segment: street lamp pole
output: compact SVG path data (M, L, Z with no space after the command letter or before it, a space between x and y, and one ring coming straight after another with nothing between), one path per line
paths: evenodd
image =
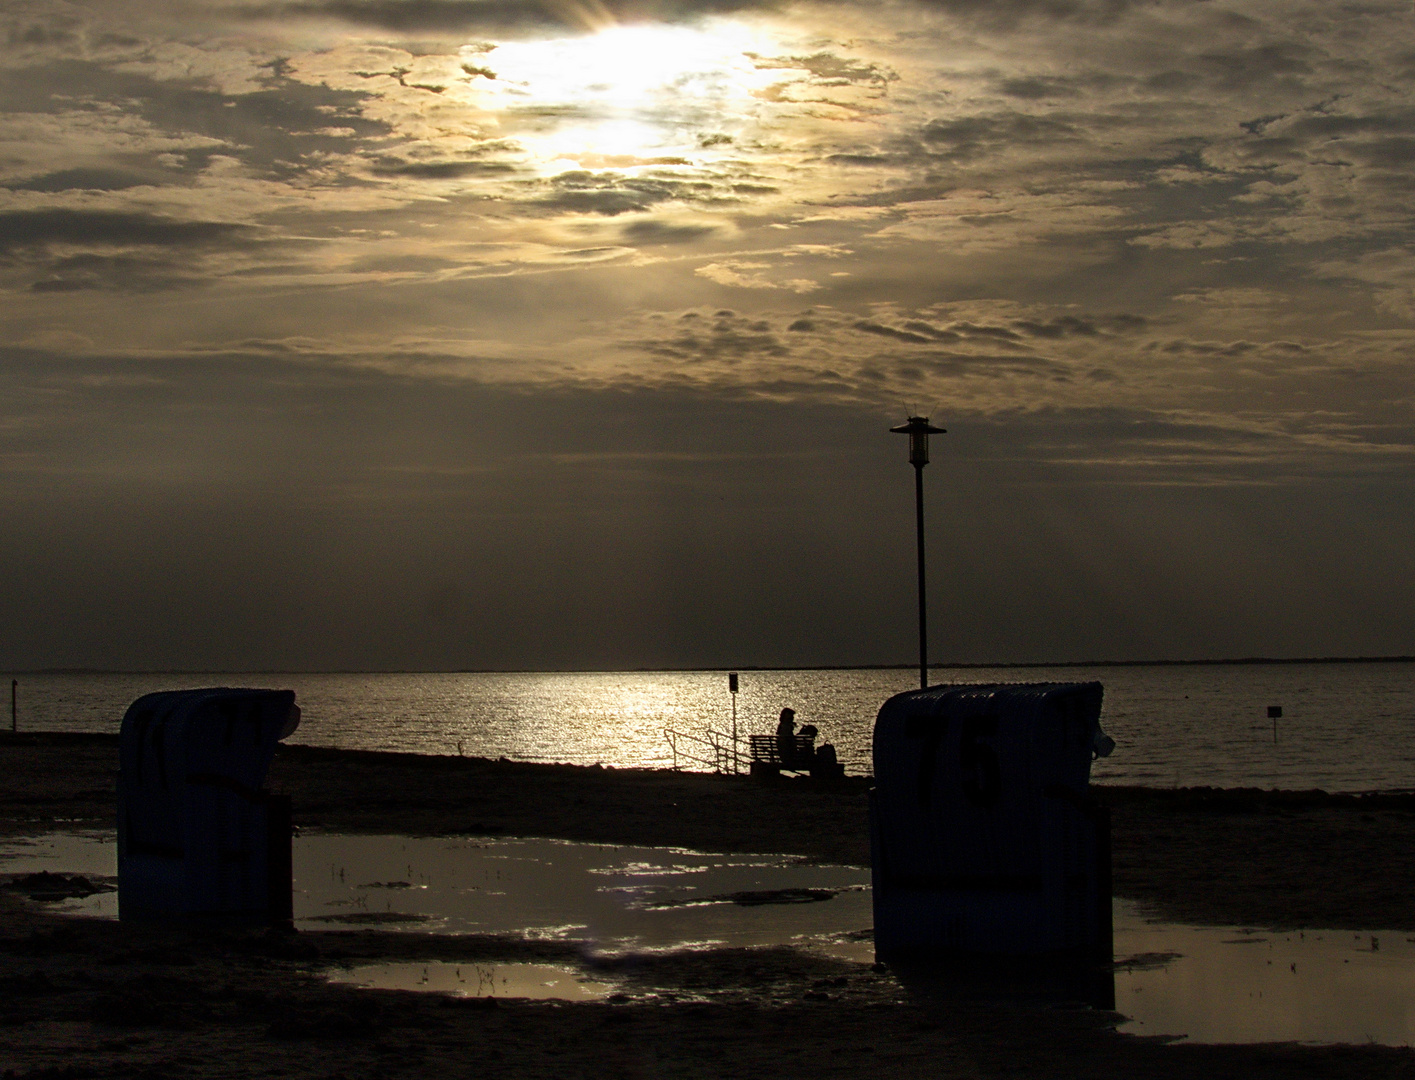
M909 435L909 460L915 470L917 558L919 653L920 687L925 690L928 686L927 611L925 580L925 543L924 534L923 469L928 462L928 435L934 433L945 433L946 429L931 425L927 417L909 416L905 424L889 429L893 433Z

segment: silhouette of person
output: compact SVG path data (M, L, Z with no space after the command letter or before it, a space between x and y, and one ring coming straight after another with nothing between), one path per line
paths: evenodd
M796 756L796 763L798 767L803 766L812 767L815 759L815 752L814 742L818 734L818 730L814 725L806 724L801 727L797 733L794 749ZM809 740L803 745L801 740Z
M777 747L779 756L783 764L789 764L794 755L795 711L788 707L781 710L776 732Z

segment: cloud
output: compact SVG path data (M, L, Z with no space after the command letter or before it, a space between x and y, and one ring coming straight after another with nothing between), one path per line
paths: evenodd
M933 119L922 128L918 137L932 154L955 160L971 160L1003 147L1050 145L1060 142L1075 142L1082 138L1081 129L1072 121L1055 117L1039 117L1021 113L976 116L953 120Z
M27 288L30 293L69 293L108 290L146 292L190 286L215 277L208 261L224 254L254 252L262 243L248 226L226 222L181 220L149 213L59 208L44 210L0 211L0 265L10 269L9 284Z
M721 198L712 184L695 178L654 171L634 172L575 170L560 173L540 185L541 192L526 204L539 210L568 211L613 217L627 213L648 211L657 204L668 202L713 202Z
M1237 49L1208 51L1198 55L1201 70L1206 72L1223 88L1229 90L1247 89L1264 82L1269 82L1286 77L1309 75L1314 71L1313 62L1316 52L1311 46L1292 41L1278 41Z
M820 85L861 84L883 92L890 83L898 82L900 78L897 72L883 64L840 55L836 52L820 51L809 55L764 56L756 53L745 53L761 68L773 70L799 70L807 72L813 77L813 82Z
M510 162L474 160L454 161L399 161L395 159L385 159L378 162L372 170L377 176L406 177L425 179L458 179L469 177L513 173L518 171L516 166Z
M998 88L1005 96L1027 100L1042 100L1063 97L1075 97L1079 91L1073 79L1062 77L1022 76L1003 79L998 83Z
M694 273L718 284L743 289L786 290L802 294L818 290L821 286L813 280L800 278L774 279L760 272L773 268L771 263L746 260L735 260L730 262L714 262L698 268Z
M43 192L60 192L76 190L93 190L112 191L129 189L152 183L154 178L151 173L140 173L126 170L96 167L92 168L77 167L59 170L20 181L13 181L6 185L12 190Z
M1083 25L1106 25L1114 23L1143 0L921 0L922 5L1003 28L1012 28L1025 21L1077 23Z
M655 245L692 243L710 236L720 231L721 225L706 223L665 221L650 219L644 219L628 223L620 230L624 242L639 245Z
M122 255L104 255L87 253L50 261L28 287L34 293L75 292L97 290L120 290L132 292L148 292L197 284L202 278L189 261L165 257Z
M1357 281L1374 288L1377 306L1406 320L1415 320L1415 249L1408 247L1391 247L1385 249L1366 252L1356 258L1335 258L1322 263L1314 268L1315 272L1328 279Z
M1106 379L1115 393L1135 393L1150 375L1128 364L1172 341L1262 343L1254 314L1211 298L1263 276L1279 294L1317 276L1400 316L1403 278L1318 246L1344 242L1395 251L1410 109L1372 82L1340 98L1325 92L1362 47L1313 32L1308 44L1275 22L1226 23L1212 10L1156 4L939 3L912 17L927 54L879 32L847 46L826 30L826 8L773 14L797 35L753 54L756 69L797 89L755 94L735 113L634 112L633 123L681 125L681 153L575 151L583 168L549 165L538 139L618 119L602 102L529 100L492 111L480 95L507 89L466 66L497 72L493 41L469 61L460 41L438 44L436 27L489 17L544 19L515 4L353 3L233 6L227 11L267 17L262 33L297 44L261 66L244 38L203 42L201 77L181 76L181 51L151 51L146 68L104 60L42 64L5 85L29 126L10 143L30 156L8 181L27 214L110 214L79 239L55 218L53 240L0 240L0 249L33 262L9 283L56 303L65 291L174 287L200 278L239 296L246 289L368 289L358 307L379 308L378 288L407 288L394 307L437 325L470 301L456 284L520 275L537 278L537 323L557 307L561 326L579 326L578 306L609 319L625 297L649 294L666 310L702 299L693 289L733 289L733 304L758 309L794 292L823 301L816 314L767 319L775 341L812 354L742 350L763 364L760 379L786 385L816 364L844 381L877 379L892 392L910 379L976 378L989 362L1012 379ZM606 329L586 341L597 360L567 377L618 378L622 342ZM921 300L961 291L1019 301L1008 311L937 312ZM529 360L508 317L499 322L501 356L517 357L532 383L562 359L556 349ZM227 93L202 80L240 69L259 74L247 92ZM327 16L376 29L373 36L280 21ZM961 18L972 21L967 55L948 37ZM1100 316L1113 294L1144 315ZM444 361L408 357L409 369L437 371ZM809 242L788 253L776 227ZM841 343L869 353L869 365L852 363ZM1162 355L1193 359L1211 355L1196 347ZM236 231L201 239L202 222ZM1049 290L1069 296L1058 309L1041 302ZM1198 306L1174 302L1175 294L1211 297ZM301 316L319 323L324 296Z
M1014 327L1028 336L1052 339L1077 336L1093 337L1105 332L1121 333L1137 331L1145 327L1150 320L1132 313L1106 316L1084 316L1062 315L1043 321L1025 319L1014 322Z
M690 362L727 360L736 361L756 357L763 357L777 360L790 356L791 350L767 321L749 319L726 309L709 316L698 312L683 313L671 335L655 340L643 340L632 343L632 347L654 355Z
M619 23L688 20L706 15L745 11L768 11L778 6L770 0L296 0L292 2L264 4L238 9L242 17L267 19L328 18L399 33L448 33L497 30L522 31L532 28L557 27L583 31Z
M244 243L250 231L241 225L215 221L181 221L141 212L91 211L72 209L0 211L0 253L12 255L17 251L63 245L88 247L129 245L186 248L201 248Z
M931 343L936 339L931 335L925 335L909 330L902 330L891 327L869 320L859 320L852 324L854 329L867 333L905 342L927 344Z

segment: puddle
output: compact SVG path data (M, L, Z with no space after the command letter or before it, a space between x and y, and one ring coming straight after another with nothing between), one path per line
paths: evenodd
M785 855L723 855L675 849L597 845L530 839L428 838L307 833L294 839L294 911L296 928L313 930L372 929L500 935L581 942L603 953L731 946L788 945L813 948L844 959L873 962L869 869L809 864ZM111 882L116 871L116 847L111 833L58 834L0 844L0 874L7 878L40 871L80 873ZM56 902L55 909L116 918L116 894L108 893Z
M296 839L296 926L325 929L371 925L445 933L509 934L529 938L581 941L602 952L661 950L695 947L794 944L857 952L872 961L871 943L840 939L872 926L868 869L812 865L788 857L710 854L676 849L604 846L542 840L380 837L313 834Z
M118 914L116 864L117 858L116 837L112 831L87 831L72 833L53 833L38 837L11 839L0 844L0 885L22 894L37 895L23 887L23 879L31 875L63 875L70 878L77 875L98 890L88 895L63 895L57 890L58 898L45 903L48 909L116 919ZM82 893L84 889L70 889L69 893Z
M432 992L461 997L490 997L580 1001L601 1000L619 991L618 984L590 980L570 969L548 965L521 963L490 963L411 962L370 964L328 973L331 982L370 988Z
M602 953L775 945L805 947L851 961L873 962L868 869L813 865L780 856L717 855L683 850L577 844L557 841L306 834L294 840L296 924L299 928L474 933L572 941ZM1272 932L1148 922L1132 903L1115 901L1115 999L1124 1032L1218 1043L1273 1041L1415 1045L1415 935L1380 930L1358 934L1341 931ZM332 974L335 979L360 985L429 990L472 996L603 997L618 991L611 982L593 982L571 969L540 964L376 964ZM58 833L0 844L0 882L38 873L81 875L97 885L114 882L117 855L112 833ZM51 900L52 909L117 918L115 892Z
M1129 1019L1118 1030L1134 1034L1184 1037L1193 1042L1216 1043L1270 1042L1415 1044L1415 935L1392 931L1363 932L1335 931L1274 932L1147 923L1131 903L1115 902L1115 1009Z

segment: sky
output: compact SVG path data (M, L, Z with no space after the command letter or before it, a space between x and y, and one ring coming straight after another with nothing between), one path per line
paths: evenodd
M912 468L894 426L918 412L941 426L926 473L931 659L945 663L1415 654L1415 92L1415 11L1403 3L1205 0L9 0L0 12L0 658L11 669L599 669L908 663L916 661Z

